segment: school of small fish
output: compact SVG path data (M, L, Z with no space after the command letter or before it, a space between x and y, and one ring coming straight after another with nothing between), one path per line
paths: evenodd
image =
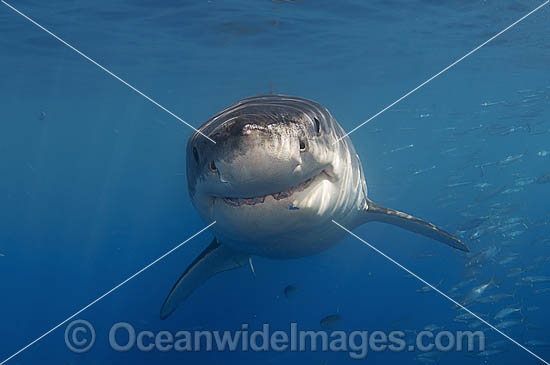
M511 91L507 100L487 100L480 102L476 109L451 113L450 119L461 121L455 126L434 127L429 138L437 141L441 149L436 152L425 144L426 138L420 130L417 135L411 128L406 135L392 134L401 140L399 144L389 142L384 156L389 164L385 171L395 171L395 181L408 188L408 181L397 173L403 169L392 164L400 160L409 167L410 178L431 184L445 174L431 203L440 211L453 216L446 228L464 241L472 252L463 255L463 269L459 276L454 272L444 274L453 276L453 281L447 276L432 278L433 285L533 351L550 351L550 336L545 305L550 303L550 166L550 86L540 88ZM486 334L487 348L482 352L470 354L481 362L498 361L504 355L512 351L523 351L514 344L457 306L453 306L453 317L436 324L427 324L426 328L434 329L481 330ZM418 354L415 361L425 364L440 364L444 355L440 351ZM417 111L400 109L404 120L415 118ZM423 113L446 122L441 112L423 110ZM422 286L415 290L419 293L433 293L431 286ZM437 253L422 253L422 257L436 261ZM415 326L411 333L410 344L414 345L414 337L418 331ZM417 153L422 157L416 160L410 156Z
M542 112L541 106L550 106L550 87L538 90L519 90L517 100L510 101L488 102L481 104L485 118L489 112L497 113L499 122L485 123L483 129L465 130L454 129L454 133L465 139L465 135L484 140L487 145L506 146L498 154L501 158L488 161L481 160L481 151L468 151L460 146L442 148L442 154L462 158L462 167L449 177L449 181L437 196L436 203L443 209L455 209L456 217L454 225L447 227L464 240L472 251L464 256L463 270L460 282L452 283L446 279L438 288L487 321L536 352L550 349L549 329L543 323L547 313L540 304L550 303L550 213L547 207L550 200L550 169L548 165L550 138L550 118ZM454 306L454 325L466 329L483 331L486 336L486 350L473 355L483 362L487 362L512 351L521 351L518 347L457 306ZM424 364L441 363L442 355L439 351L416 355L416 361ZM451 325L447 324L431 324L426 327L448 329ZM429 287L420 287L417 292L432 292Z

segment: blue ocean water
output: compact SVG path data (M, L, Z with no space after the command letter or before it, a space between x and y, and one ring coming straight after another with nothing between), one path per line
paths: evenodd
M0 272L2 316L0 362L207 225L199 219L188 197L185 170L185 147L192 130L74 52L1 3L0 10L0 198ZM369 223L354 232L457 300L494 278L495 283L482 296L510 294L492 303L475 302L468 306L491 322L502 307L522 308L505 319L515 322L503 331L545 359L550 359L549 283L532 283L532 277L550 278L550 183L550 104L550 6L546 6L350 136L364 165L371 200L432 221L461 237L473 252L469 256L396 228ZM274 92L310 98L326 106L348 131L542 3L533 0L509 1L242 1L62 1L12 0L11 4L196 127L224 107L246 96ZM246 322L254 330L266 323L283 330L295 321L303 329L320 330L320 318L337 313L342 317L337 329L420 332L428 326L451 331L474 329L475 321L455 321L460 312L436 292L416 292L424 285L351 236L327 252L300 260L274 261L255 257L256 278L247 270L234 270L212 278L164 322L159 319L160 306L180 273L214 238L207 231L78 316L94 325L97 336L94 348L82 355L67 350L62 326L8 362L12 364L59 363L79 364L272 363L352 363L363 361L375 364L430 363L458 364L483 362L504 364L537 363L537 359L482 324L489 352L370 352L365 360L352 360L347 352L161 351L114 351L109 344L108 331L117 322L130 322L138 331L237 330ZM289 284L301 289L288 299L282 290Z

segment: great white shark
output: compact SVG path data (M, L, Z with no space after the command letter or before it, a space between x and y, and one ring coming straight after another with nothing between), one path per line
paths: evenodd
M350 139L340 125L325 107L313 101L298 97L281 95L263 95L244 99L226 108L204 123L190 138L187 145L187 172L188 188L192 202L202 219L208 222L217 221L212 227L215 237L212 243L190 264L171 290L161 310L161 318L165 319L197 288L215 274L248 265L253 269L250 257L254 255L277 259L299 258L324 251L338 243L347 233L331 221L334 220L351 229L368 222L382 222L397 226L441 242L461 251L469 250L457 237L430 223L407 214L375 204L368 197L365 176L360 160ZM205 135L217 142L212 143Z

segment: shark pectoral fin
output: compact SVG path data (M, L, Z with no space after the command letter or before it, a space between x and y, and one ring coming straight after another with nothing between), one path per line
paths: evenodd
M469 252L468 248L460 239L438 227L430 223L402 212L382 207L370 201L367 201L368 207L366 210L366 214L368 221L376 221L398 226L402 228L428 237L446 244L462 251Z
M184 272L171 290L162 307L160 315L161 319L165 319L187 298L191 295L193 291L199 287L210 278L218 273L229 270L238 268L248 264L249 260L249 256L219 243L215 238L210 245L198 256Z

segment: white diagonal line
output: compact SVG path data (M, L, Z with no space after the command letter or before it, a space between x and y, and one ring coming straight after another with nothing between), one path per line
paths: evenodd
M217 222L214 221L187 239L152 262L128 278L105 293L60 323L13 354L1 362L0 365L3 365L35 344L71 320L115 291L160 261L197 236L215 224Z
M334 220L331 221L349 234L363 243L411 275L459 307L506 338L545 364L550 365L550 363L546 361L542 358L503 332L464 306L416 274L402 265L392 258L384 253L343 226Z
M350 131L346 133L335 142L333 143L337 143L366 124L380 115L418 90L430 82L456 65L483 47L490 42L497 38L504 33L531 15L539 10L550 2L550 0L547 0L542 4L519 19L486 41L479 45L469 52L446 67L442 70L431 77L404 95L399 98L395 101L387 106L371 117L354 128Z
M195 131L214 143L216 143L215 141L178 116L156 101L141 91L106 68L79 50L32 19L5 1L1 0L1 2L26 19L30 22L38 27L77 53L87 60L95 65L111 76L113 77L155 105Z

